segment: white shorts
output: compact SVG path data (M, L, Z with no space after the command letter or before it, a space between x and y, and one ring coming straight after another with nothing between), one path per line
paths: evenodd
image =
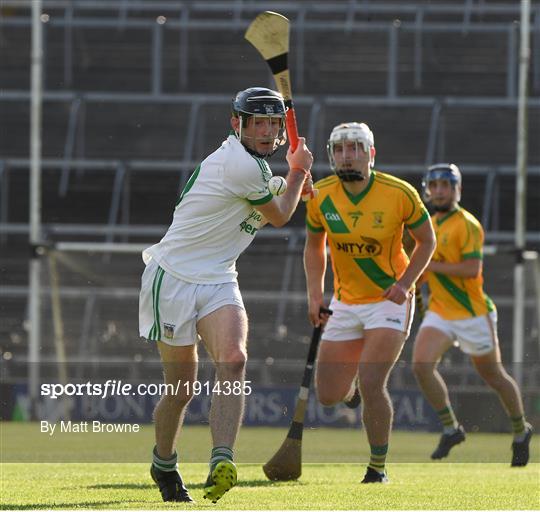
M195 344L198 339L196 328L197 321L225 305L235 305L245 310L237 281L213 285L189 283L178 279L166 273L153 258L147 265L142 275L139 305L139 327L140 335L148 340L159 341L175 346L186 346Z
M459 320L446 320L436 313L428 310L419 328L430 327L435 328L443 333L457 344L464 353L471 355L483 355L491 352L497 345L497 312L493 311L485 315Z
M344 341L364 338L364 330L379 328L388 328L404 332L408 338L414 313L414 303L411 293L409 297L402 305L387 300L375 303L350 305L342 302L333 297L329 306L333 313L329 318L322 337L327 341Z

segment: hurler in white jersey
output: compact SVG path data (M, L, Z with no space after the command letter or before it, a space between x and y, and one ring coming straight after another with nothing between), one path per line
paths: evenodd
M272 200L273 196L268 190L267 183L272 174L266 160L247 152L235 134L230 134L220 148L205 159L197 168L188 182L175 208L172 224L161 241L144 252L145 260L155 259L166 272L183 281L200 284L218 284L235 281L237 276L235 265L237 258L251 243L261 224L262 216L256 209Z
M157 343L163 365L165 382L179 391L174 394L163 394L154 411L156 438L150 474L159 488L164 501L192 501L177 468L176 440L197 376L197 339L202 340L216 367L215 379L217 384L228 383L243 391L246 359L247 318L237 281L236 260L253 240L258 230L267 222L277 227L284 225L292 215L302 194L312 190L310 171L313 159L302 137L296 151L287 153L289 168L286 193L278 197L271 194L267 184L272 175L266 159L285 143L285 105L279 92L255 86L238 93L232 103L231 133L219 148L207 157L194 171L177 201L172 223L162 240L144 251L143 256L146 266L142 279L139 308L140 336ZM214 503L236 484L237 472L233 460L233 448L243 414L244 392L212 394L210 421L213 447L210 459L210 470L204 488L204 497Z

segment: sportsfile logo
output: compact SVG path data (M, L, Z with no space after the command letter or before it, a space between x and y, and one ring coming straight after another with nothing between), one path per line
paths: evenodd
M155 396L162 396L197 395L204 394L208 396L215 395L248 395L252 393L251 380L237 381L227 381L227 380L211 382L179 380L174 384L170 383L142 383L134 384L120 380L110 379L104 382L65 383L42 383L40 387L40 396L55 400L61 398L78 396L95 397L106 399L110 397Z

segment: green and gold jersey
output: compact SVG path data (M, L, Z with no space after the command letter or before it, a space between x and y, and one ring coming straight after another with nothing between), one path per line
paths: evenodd
M483 279L482 274L475 278L464 278L446 275L441 273L428 272L428 281L430 292L429 310L433 311L445 319L450 320L464 319L483 315L494 310L495 306L489 297L483 292ZM438 219L434 215L431 220L436 234L437 244L436 250L433 256L434 261L457 263L469 259L482 259L483 255L482 251L484 238L483 230L479 221L467 211L459 207Z
M403 225L414 229L430 218L427 211L416 191L411 185L399 179L377 171L372 171L366 189L356 197L351 196L345 189L337 176L333 175L317 182L315 186L319 191L319 195L308 202L306 223L308 229L314 232L326 232L328 239L334 275L334 294L337 299L349 304L375 303L384 300L382 295L385 290L400 278L406 269L409 261L402 245Z

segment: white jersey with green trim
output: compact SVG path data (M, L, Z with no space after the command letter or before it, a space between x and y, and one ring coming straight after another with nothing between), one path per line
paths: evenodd
M160 242L142 252L145 263L154 258L165 271L186 282L202 284L216 284L235 281L237 276L236 261L240 254L250 245L263 220L262 215L254 208L273 200L267 184L272 174L267 162L250 154L234 135L230 135L219 148L205 159L192 174L178 200L170 227Z

